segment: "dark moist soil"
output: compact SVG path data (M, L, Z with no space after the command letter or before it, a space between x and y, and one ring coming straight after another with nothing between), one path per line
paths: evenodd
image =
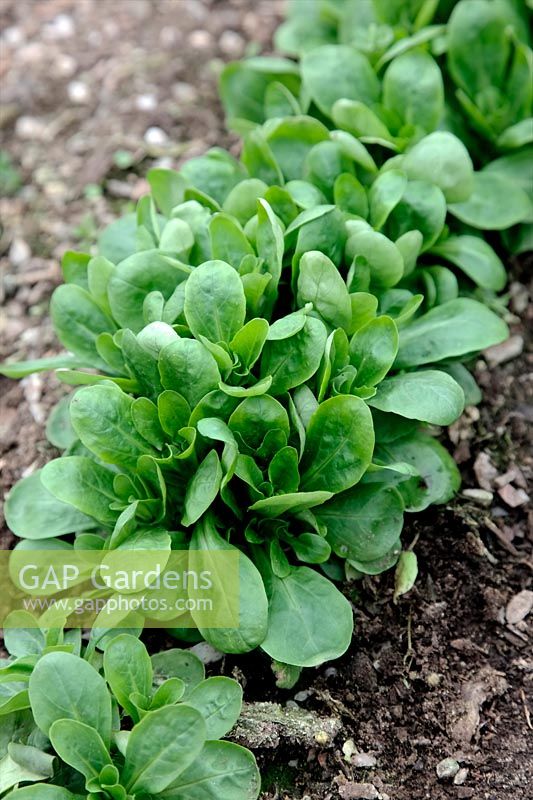
M349 653L332 664L306 671L291 691L277 690L268 660L258 654L226 658L212 667L241 680L247 702L269 700L302 708L341 719L342 729L334 741L310 747L282 739L277 747L255 751L263 773L263 800L346 800L372 798L387 800L462 800L529 800L533 795L533 669L531 621L510 622L509 600L532 585L533 555L532 515L523 496L532 474L530 435L533 412L532 308L527 291L532 257L510 264L512 324L516 347L500 355L509 359L495 366L489 357L479 359L474 370L485 395L483 405L468 412L448 433L464 477L463 489L488 488L495 493L488 509L461 495L452 505L407 519L403 542L416 541L420 572L416 587L394 606L392 573L346 587L346 593L354 602L357 629ZM241 56L250 40L266 53L282 7L278 2L206 2L182 0L2 0L0 10L3 34L0 46L0 132L23 186L1 201L0 265L3 302L1 356L34 357L59 352L46 315L49 293L60 281L58 259L66 249L91 245L96 230L146 190L144 171L155 162L173 165L214 145L235 146L223 128L214 79L222 61ZM0 379L0 460L2 495L21 477L56 455L43 434L47 412L65 390L52 377L38 376L19 383ZM453 778L437 778L436 766L450 756L462 770ZM134 153L134 164L126 173L114 163L117 149ZM156 146L144 137L149 127L160 127L168 139ZM152 633L147 636L153 647L173 646L165 637ZM0 545L9 548L14 538L3 528ZM491 476L480 465L488 455L495 470ZM87 183L100 186L99 194L87 190ZM68 99L86 93L83 103ZM78 80L87 88L69 86Z

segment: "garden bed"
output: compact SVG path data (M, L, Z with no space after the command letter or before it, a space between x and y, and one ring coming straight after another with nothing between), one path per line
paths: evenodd
M532 420L532 359L527 340L523 351L497 365L480 358L475 374L486 395L482 406L454 426L450 433L466 489L484 489L483 457L488 454L500 477L515 469L497 488L490 508L460 496L453 505L408 519L403 541L417 540L420 574L414 591L394 606L391 574L357 583L356 632L349 653L332 664L304 672L295 690L277 691L266 655L227 657L213 667L242 681L247 701L293 702L320 715L340 717L343 728L332 743L319 738L316 747L280 737L278 746L256 750L267 798L345 798L389 796L393 800L456 798L526 798L533 774L531 751L531 633L524 622L510 624L505 612L508 602L531 582L533 538L525 504L511 507L532 469L527 430ZM268 38L279 20L277 3L179 2L147 3L131 0L113 4L113 15L88 47L87 32L100 30L102 0L78 3L53 1L45 3L4 2L2 24L11 30L5 50L4 144L25 185L2 203L2 254L5 315L1 356L38 357L58 351L47 315L47 296L60 279L57 260L62 251L92 240L95 230L146 189L143 176L153 158L168 157L173 165L214 145L229 145L216 95L217 59L239 58L251 37L268 50ZM44 438L44 419L63 390L52 377L38 375L16 384L1 378L1 457L3 493L26 472L43 464L56 454ZM526 257L509 266L513 288L513 335L526 339L533 319L526 289L532 261ZM467 771L454 779L437 777L436 764L451 756ZM47 127L63 115L64 126L53 132ZM2 548L11 546L11 534L2 532ZM51 72L51 61L65 71L61 78ZM135 155L128 169L121 151ZM151 633L149 637L163 647L164 638Z

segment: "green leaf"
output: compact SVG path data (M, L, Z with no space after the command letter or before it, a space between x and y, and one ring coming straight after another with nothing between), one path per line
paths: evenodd
M192 333L197 337L203 335L213 342L229 342L243 326L246 312L246 300L242 282L236 270L224 261L208 261L195 269L187 281L185 289L185 316Z
M383 103L387 110L393 111L405 124L422 127L428 134L437 127L442 117L444 109L444 89L442 73L437 63L428 53L421 50L415 50L393 58L383 77Z
M119 512L110 508L110 504L118 500L113 487L114 473L87 457L70 456L55 459L44 466L41 473L41 481L45 488L59 500L72 506L88 516L92 516L96 520L105 526L114 526Z
M161 168L153 168L147 172L147 178L155 201L165 216L169 217L174 207L183 202L186 183L181 175L173 170Z
M268 603L262 578L254 563L240 550L239 559L239 626L235 628L200 628L200 632L211 645L225 653L241 653L250 651L260 645L266 635L268 614ZM191 542L191 548L204 551L202 555L202 563L207 563L207 552L221 550L236 551L237 549L222 538L216 530L212 522L205 517L196 525ZM221 571L221 564L214 554L212 562L213 585L223 587L225 579Z
M220 96L230 125L235 120L248 120L259 123L264 121L264 99L267 88L273 81L280 82L296 94L298 92L299 82L297 66L290 60L278 57L257 57L231 63L225 67L221 74L220 81Z
M49 442L59 449L65 450L71 446L77 441L77 437L72 427L70 420L70 402L72 398L72 394L67 394L54 406L48 418L46 425L46 435Z
M217 388L221 377L215 359L201 343L195 340L187 339L179 339L179 340L163 348L160 355L159 366L162 384L167 389L171 389L181 393L192 409L210 391Z
M231 414L228 424L233 433L238 433L248 447L255 451L260 447L265 437L270 430L279 429L289 436L289 418L283 406L276 400L268 395L245 398Z
M231 742L223 741L207 741L198 757L162 795L167 800L256 800L260 790L260 778L255 759L250 751Z
M370 106L379 100L379 81L366 57L351 47L344 45L323 45L304 55L301 61L301 70L304 87L318 107L327 116L331 116L332 107L340 98L362 102Z
M394 151L398 149L394 138L379 116L365 103L340 98L333 106L332 115L335 125L347 131L355 136L360 137L362 141L375 144L379 144Z
M399 249L392 241L383 234L373 230L369 229L352 234L347 241L346 252L348 259L355 260L356 274L358 265L368 266L371 282L376 288L381 289L396 285L404 274L404 265L403 258Z
M301 486L304 491L322 490L336 492L345 490L358 482L370 463L374 445L374 435L371 414L365 402L356 396L340 395L323 402L312 416L308 427L306 443L301 465L302 478Z
M154 681L156 685L161 685L162 682L171 678L178 678L184 682L185 686L184 700L186 699L194 687L204 680L205 674L204 664L194 654L187 650L171 649L152 655L151 659L154 673Z
M505 77L510 50L511 40L506 31L505 4L493 3L488 0L470 0L456 4L450 17L448 27L448 46L447 65L451 76L455 83L474 98L488 86L502 86Z
M400 555L396 569L395 576L395 588L393 598L395 603L398 597L408 592L414 586L418 573L418 566L417 557L415 553L411 551L403 551Z
M350 362L357 368L356 385L372 387L380 383L388 372L394 362L398 349L398 330L393 320L386 315L369 321L357 330L350 343Z
M127 744L124 768L122 772L121 781L130 794L158 794L166 789L200 753L205 741L205 724L200 713L187 705L167 706L148 713L131 731Z
M468 200L450 205L449 210L451 214L470 226L484 230L502 230L521 222L530 219L532 212L532 203L524 190L518 185L501 174L494 172L475 172L473 191Z
M459 236L451 236L433 246L431 252L444 258L458 267L472 280L480 287L500 291L504 288L507 280L507 275L504 265L492 247L483 239L476 236L463 235Z
M33 747L11 742L8 746L8 752L0 761L0 790L2 794L17 784L27 782L36 782L52 778L54 771L53 767L54 761L53 757Z
M267 498L259 500L249 507L249 509L257 512L264 516L274 518L280 516L288 511L295 513L314 507L323 503L332 497L332 492L328 491L312 491L308 492L297 492L277 495Z
M400 342L395 368L409 367L436 362L445 359L476 352L503 341L508 337L507 325L491 311L480 303L470 298L458 298L435 308L403 327L400 332Z
M300 561L314 564L327 562L331 554L331 547L322 535L310 533L304 533L291 539L290 545Z
M47 784L39 784L39 796L38 800L79 800L80 795L75 795L66 789L59 786ZM26 787L16 789L7 796L12 800L36 800L35 791L34 786L26 786Z
M417 180L410 180L401 200L392 211L387 221L386 228L386 234L395 240L410 231L417 230L423 235L423 243L422 250L428 249L437 241L443 230L447 210L446 199L441 189L432 182Z
M131 410L134 399L112 384L103 384L80 389L73 398L71 404L71 421L75 430L83 444L103 461L127 468L135 468L139 455L148 454L157 455L157 451L138 433L133 423Z
M4 362L0 364L0 374L12 379L22 378L33 373L64 368L68 368L82 366L89 366L90 362L86 364L80 364L80 358L70 354L63 354L46 358L14 362Z
M366 562L382 558L393 546L400 536L403 526L403 515L404 503L396 488L373 484L360 485L338 495L315 511L315 515L327 528L327 540L336 554L342 558Z
M378 230L383 226L386 220L393 209L400 201L407 185L407 179L405 173L399 170L394 169L390 169L378 175L372 184L369 192L370 214L370 220L372 227Z
M98 253L114 264L118 264L136 252L137 248L136 238L137 236L137 217L135 213L129 213L109 224L98 237Z
M244 325L234 336L230 343L231 350L238 356L241 363L246 369L250 370L254 365L258 359L269 333L269 325L266 319L259 318L254 318Z
M263 181L253 178L241 181L230 191L223 204L223 210L228 214L237 219L241 225L245 225L248 220L255 215L257 208L257 200L265 195L268 189L268 185Z
M49 735L52 745L62 760L84 775L87 781L93 778L98 778L102 769L107 766L112 765L110 754L100 735L93 727L74 719L57 719L50 728Z
M228 215L222 213L218 213L213 216L209 225L209 229L211 240L211 246L213 258L232 265L236 268L242 259L248 254L255 255L254 251L238 222Z
M159 418L158 407L149 399L145 397L138 397L133 403L131 407L131 412L133 424L140 435L154 447L160 450L164 447L166 437Z
M66 349L73 352L79 358L97 367L106 366L99 358L95 343L99 334L106 331L114 331L116 326L112 319L106 314L102 310L88 292L74 284L64 284L56 289L53 294L50 305L50 312L56 334Z
M306 116L292 116L274 121L269 125L266 138L269 146L286 180L296 180L304 177L304 169L308 156L315 145L328 139L328 130L319 120Z
M131 694L137 693L146 697L151 695L153 674L152 665L145 646L134 636L127 634L121 634L110 641L104 652L104 671L106 679L116 699L131 718L138 722L138 714L135 704L130 701Z
M269 624L267 636L260 647L275 660L296 666L311 667L341 656L347 649L350 643L353 627L352 609L349 603L330 581L308 567L297 567L284 579L272 575L269 608Z
M457 382L448 374L435 370L422 370L417 372L406 373L387 378L380 384L376 395L368 400L368 404L382 411L394 413L412 419L416 419L438 425L451 425L461 414L465 403L463 391Z
M94 519L82 513L66 503L60 501L45 488L41 480L42 471L38 470L27 477L19 481L11 490L5 502L5 514L7 525L16 535L25 539L40 540L89 529L95 526Z
M61 719L70 719L85 723L95 729L100 735L107 747L111 734L111 699L104 680L90 664L74 655L63 652L52 652L42 657L37 664L30 678L29 691L31 705L35 721L40 730L47 735L54 722Z
M215 450L211 450L199 466L187 487L184 500L184 514L182 518L182 524L187 527L196 522L215 500L218 494L223 476L223 472L218 455Z
M421 432L414 432L397 440L379 446L376 450L376 457L382 462L390 464L404 462L413 466L420 476L401 481L398 487L408 511L420 511L432 504L443 504L452 498L460 486L461 478L459 471L452 457L438 441Z
M269 317L277 296L277 288L281 275L284 250L284 242L283 231L268 202L263 199L259 199L257 205L257 219L256 242L258 255L264 262L266 268L265 274L272 276L265 289L265 301L264 314Z
M243 693L241 687L237 681L226 677L216 676L207 679L197 685L187 697L187 704L198 710L201 714L206 724L206 735L209 740L219 739L230 731L236 723L241 710Z
M281 394L292 388L305 382L316 373L320 365L327 338L327 331L324 324L319 320L312 317L307 317L302 330L298 333L285 340L266 340L261 361L261 377L272 376L273 380L270 391L275 395Z
M351 320L351 303L347 288L337 268L329 258L318 251L311 251L304 254L300 260L297 290L297 302L301 307L310 302L325 322L333 327L349 328Z
M299 472L298 468L299 458L297 450L292 447L288 446L280 449L274 456L268 467L268 473L269 479L273 486L275 491L288 492L296 492L299 485Z
M464 202L468 200L474 188L474 175L472 161L464 144L454 135L446 131L437 131L423 138L408 151L401 162L401 166L411 180L423 180L437 185L442 191L448 204Z
M178 284L185 280L190 272L190 267L183 265L157 250L147 250L133 255L118 263L109 281L108 296L114 319L124 328L130 328L135 334L144 327L143 303L147 294L153 291L159 291L167 301Z

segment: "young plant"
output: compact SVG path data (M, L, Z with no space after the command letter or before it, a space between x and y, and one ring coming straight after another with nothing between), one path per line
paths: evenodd
M104 800L125 800L136 797L165 798L179 800L255 800L259 792L259 776L253 755L244 748L219 739L230 731L239 716L243 692L236 681L223 677L205 678L203 664L191 653L181 650L170 650L150 657L142 643L132 635L119 633L106 641L103 660L92 657L89 661L74 653L57 648L39 656L27 680L27 704L0 716L0 794L13 789L6 797L16 800L39 797L62 800L84 796Z
M141 199L136 215L115 222L101 235L99 256L71 253L63 260L64 283L53 295L50 314L67 356L1 367L12 378L55 366L62 381L80 387L57 407L48 424L48 436L65 453L14 487L5 505L8 524L29 546L119 549L237 550L240 554L240 622L234 629L200 628L200 635L224 652L243 652L260 646L276 661L298 667L313 666L342 654L349 645L353 624L350 604L330 581L384 571L398 562L403 515L449 500L460 486L458 468L428 426L447 426L481 396L463 361L507 336L506 324L490 309L507 278L500 257L476 232L456 222L476 191L477 174L465 146L452 132L438 129L446 107L436 58L416 46L437 36L424 33L429 4L375 4L376 13L387 14L387 26L410 35L364 55L350 43L306 47L301 67L285 59L256 59L228 67L220 85L228 113L246 133L240 160L217 148L186 163L178 173L157 168L148 174L153 196Z

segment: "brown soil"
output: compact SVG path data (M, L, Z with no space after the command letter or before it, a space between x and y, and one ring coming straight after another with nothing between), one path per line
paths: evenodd
M346 589L356 607L356 632L350 652L340 661L306 672L291 692L276 690L268 660L260 655L226 659L214 667L242 680L247 700L297 701L301 707L341 718L344 727L332 746L304 747L293 741L256 752L263 772L264 800L346 800L369 797L396 800L529 800L533 783L533 671L531 622L509 623L505 610L510 599L531 586L533 534L525 503L513 509L509 504L533 473L529 431L533 415L533 357L527 343L523 353L497 367L480 358L475 371L485 394L484 405L465 416L449 433L464 475L464 488L480 488L480 452L489 455L498 475L514 470L495 491L491 507L484 508L463 497L448 507L410 518L403 539L409 544L416 536L420 575L414 590L394 606L390 573ZM48 294L60 280L58 258L65 249L91 244L95 230L145 190L143 174L156 158L172 165L215 144L226 146L233 141L224 132L214 79L221 60L240 56L251 39L264 51L279 19L280 4L197 0L1 0L0 124L4 145L21 175L23 187L0 203L3 227L0 243L4 305L0 356L34 357L59 351L46 316ZM1 379L0 461L3 494L23 475L55 455L44 436L43 420L63 390L52 377L40 377L16 383ZM527 338L533 317L524 288L532 259L511 265L513 334ZM463 770L455 779L437 777L436 766L446 757L455 758ZM70 102L68 85L75 81L86 84L89 95L83 103ZM160 127L169 137L158 149L144 139L147 128ZM114 163L114 153L124 149L134 155L133 167L126 172ZM1 547L10 547L13 537L3 529ZM99 196L85 190L88 183L102 187Z

